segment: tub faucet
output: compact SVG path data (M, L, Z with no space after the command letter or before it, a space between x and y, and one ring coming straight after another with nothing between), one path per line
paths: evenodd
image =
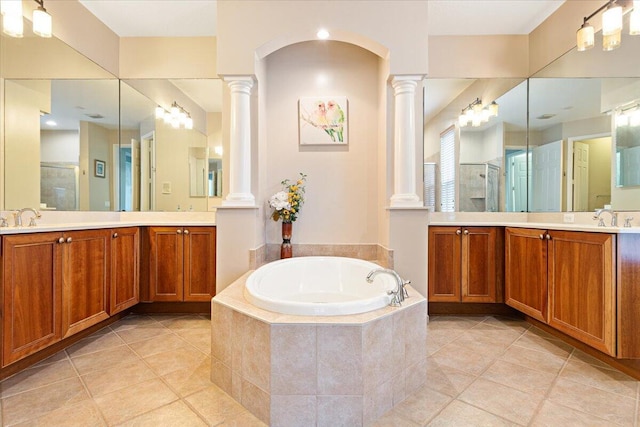
M14 220L14 227L18 227L22 226L22 213L26 211L31 211L34 215L30 218L29 227L36 226L35 218L41 218L41 213L37 210L33 208L23 208L13 212Z
M609 213L611 216L611 226L613 227L617 227L618 223L617 224L618 215L617 213L610 209L596 209L593 218L599 220L598 225L599 226L605 226L603 218L601 218L601 214L605 212Z
M393 276L396 281L396 289L393 291L388 291L387 294L390 295L394 295L389 305L394 306L400 306L404 299L408 298L408 294L405 288L406 285L412 283L409 281L404 281L394 270L381 268L379 269L375 269L369 272L366 278L368 283L372 283L376 275L381 274L388 274Z

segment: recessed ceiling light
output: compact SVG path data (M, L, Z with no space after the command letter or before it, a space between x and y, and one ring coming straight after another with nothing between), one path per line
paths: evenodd
M543 114L535 118L541 120L545 120L553 118L556 115L554 114Z
M53 120L47 120L45 123L46 125L51 126L57 126L57 122L56 122Z
M328 31L325 29L320 29L317 33L317 38L323 40L324 40L328 39L330 35Z

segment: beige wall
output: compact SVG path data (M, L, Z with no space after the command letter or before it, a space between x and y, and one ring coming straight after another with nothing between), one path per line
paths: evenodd
M429 36L429 64L428 77L433 78L455 78L528 77L528 63L529 59L528 50L528 37L524 35L514 35L510 36Z
M40 111L50 111L50 87L43 81L34 82L28 81L17 82L5 80L5 100L11 108L3 109L5 124L5 140L11 142L4 145L4 175L11 178L12 185L5 185L5 209L17 209L25 207L37 207L40 203Z
M136 78L217 78L217 72L216 65L217 41L215 37L127 37L120 39L119 50L120 60L119 77L127 79Z
M378 103L381 84L378 72L378 57L358 47L345 43L316 41L292 45L270 55L266 60L266 106L263 118L266 124L266 162L260 166L266 168L266 182L257 204L262 207L271 195L281 189L280 181L286 178L297 179L299 171L308 174L306 201L294 228L293 243L341 244L377 243L378 198L385 195L378 195L378 175L386 172L378 170ZM299 97L346 96L348 100L348 145L324 146L298 145L298 103ZM266 209L267 243L281 242L280 226L267 218L270 210Z
M218 3L218 71L220 75L255 74L255 53L262 48L266 48L266 53L288 44L308 40L316 40L316 31L322 27L327 29L339 40L348 38L357 39L363 44L393 53L389 57L391 74L427 74L428 29L425 24L427 20L427 1L393 1L385 0L365 2L352 0L330 1L310 0L306 1L284 0L261 1L251 0L244 1L222 0ZM402 31L398 29L397 23L401 23Z

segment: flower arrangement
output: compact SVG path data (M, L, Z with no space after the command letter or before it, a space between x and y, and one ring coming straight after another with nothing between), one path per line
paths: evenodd
M281 181L281 185L283 186L283 190L276 193L269 199L269 206L274 209L271 217L275 222L281 219L285 222L292 222L296 220L304 200L305 187L307 175L300 173L300 177L295 183L291 183L288 179Z

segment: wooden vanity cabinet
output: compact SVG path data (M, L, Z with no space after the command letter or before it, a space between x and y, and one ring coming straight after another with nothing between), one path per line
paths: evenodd
M57 242L62 237L62 233L36 233L27 234L6 235L2 239L2 277L3 291L2 314L2 366L6 366L62 339L62 271L63 245Z
M507 227L505 235L505 300L506 304L542 322L548 323L548 291L546 230L511 228Z
M113 315L133 306L139 302L139 281L140 253L139 249L140 243L140 235L138 227L126 227L111 229L111 276L110 297L109 314Z
M504 273L503 254L504 234L502 227L471 227L449 226L434 226L429 228L428 245L428 302L467 302L494 303L503 301L503 277Z
M216 227L150 227L146 228L145 245L148 256L145 260L145 270L144 274L148 274L148 285L144 286L145 290L144 300L173 302L180 301L209 301L215 293Z
M615 268L615 234L512 228L506 228L506 303L511 306L609 355L616 355L616 291Z

